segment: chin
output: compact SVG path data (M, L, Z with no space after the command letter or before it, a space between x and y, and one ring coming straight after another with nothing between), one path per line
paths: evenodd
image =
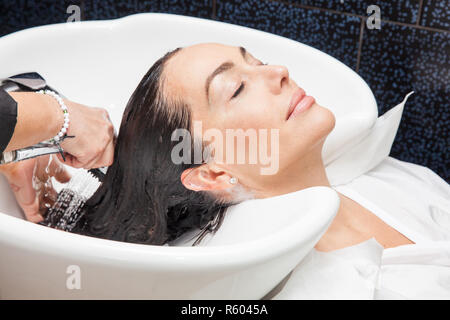
M320 116L322 125L322 129L325 134L325 138L334 128L336 123L336 119L334 113L330 110L317 104L313 105L313 107L317 107L319 113L320 111Z
M334 128L336 121L334 114L327 108L323 107L316 103L314 103L309 111L309 115L305 114L304 120L309 129L313 134L313 141L318 142L323 141Z
M315 103L300 117L291 122L292 126L290 125L287 134L283 136L286 140L282 142L283 151L280 151L290 155L286 157L286 165L290 165L292 161L295 162L304 157L314 153L321 154L321 149L326 138L333 129L335 125L335 116L330 110Z

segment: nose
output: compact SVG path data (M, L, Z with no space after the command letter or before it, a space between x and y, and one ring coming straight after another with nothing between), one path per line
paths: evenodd
M289 73L288 69L284 66L272 65L270 65L266 67L267 72L266 77L268 86L271 92L275 94L279 94L281 93L283 88L289 83Z

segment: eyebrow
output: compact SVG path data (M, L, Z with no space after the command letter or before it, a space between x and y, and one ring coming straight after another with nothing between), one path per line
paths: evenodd
M209 102L209 88L212 81L216 76L220 74L233 68L235 65L232 61L227 61L223 63L210 74L206 80L205 85L205 91L208 102ZM241 46L238 48L243 58L246 59L247 50L243 47Z

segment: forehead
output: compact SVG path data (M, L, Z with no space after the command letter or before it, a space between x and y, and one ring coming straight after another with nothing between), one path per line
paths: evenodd
M165 85L171 95L174 94L189 103L195 102L198 103L200 99L206 102L205 89L205 82L208 76L223 62L237 59L240 55L238 47L231 46L213 43L203 43L183 48L167 62L164 73L167 80Z

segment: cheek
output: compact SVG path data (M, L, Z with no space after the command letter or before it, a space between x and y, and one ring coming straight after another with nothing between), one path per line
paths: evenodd
M272 143L277 143L277 150L279 150L279 135L272 132L274 128L279 129L280 122L273 123L274 116L257 108L249 107L247 110L239 112L230 112L220 120L213 121L215 125L208 128L208 132L215 132L212 139L205 137L204 138L212 142L210 146L215 150L216 161L226 168L231 172L241 172L251 176L255 174L259 174L261 166L268 167L266 157L272 158Z
M223 118L223 123L228 128L245 129L261 129L278 128L280 127L279 118L279 114L275 107L269 104L267 99L255 99L247 96L246 99L243 99L230 108L229 113Z

